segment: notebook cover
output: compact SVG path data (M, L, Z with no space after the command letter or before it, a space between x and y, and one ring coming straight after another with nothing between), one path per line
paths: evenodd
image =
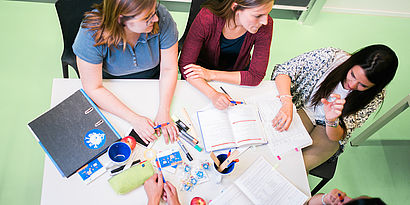
M80 89L63 101L28 124L29 127L38 140L43 149L53 162L57 168L64 177L69 177L86 164L100 155L114 142L121 138L112 126L103 115L97 107L85 93L82 89Z

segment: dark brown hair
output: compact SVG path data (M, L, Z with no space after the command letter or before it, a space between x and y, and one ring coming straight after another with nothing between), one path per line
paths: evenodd
M269 3L275 1L273 0L208 0L202 4L202 7L209 9L212 13L228 21L234 19L235 14L238 10L242 10L246 9L253 8ZM232 11L231 7L233 3L237 3L238 4Z
M317 91L313 96L312 100L312 104L316 106L322 98L328 98L338 84L344 82L349 71L353 66L358 65L365 71L366 78L375 85L364 91L360 91L354 90L349 93L345 99L346 101L342 113L341 118L350 114L354 113L363 108L374 99L377 94L381 92L386 85L392 80L396 72L398 65L398 58L392 49L384 45L372 45L361 49L351 55L351 57L336 68L330 73L320 85L319 89Z

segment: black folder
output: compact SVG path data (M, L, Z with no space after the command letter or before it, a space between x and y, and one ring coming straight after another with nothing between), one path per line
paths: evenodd
M41 146L57 168L64 177L68 177L75 173L80 168L106 151L111 144L121 138L117 132L104 116L96 105L92 101L82 89L80 89L63 101L40 116L27 124L39 142Z

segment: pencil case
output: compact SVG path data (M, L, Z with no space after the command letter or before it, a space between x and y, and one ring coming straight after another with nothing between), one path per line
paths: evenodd
M154 174L154 170L152 165L149 161L145 161L145 162L137 164L119 174L114 176L108 180L109 183L113 190L118 194L125 194L135 189L144 184L144 182Z

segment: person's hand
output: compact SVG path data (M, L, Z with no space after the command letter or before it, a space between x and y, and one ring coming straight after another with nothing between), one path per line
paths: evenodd
M292 98L283 98L282 105L281 109L279 111L275 117L272 121L272 125L274 129L275 127L277 131L281 132L286 130L290 127L293 117L293 107Z
M170 205L180 205L179 199L178 198L178 194L176 188L168 181L167 181L164 186L164 193L163 197L166 202L167 200L167 204Z
M206 81L208 81L212 80L212 71L209 70L204 68L201 66L193 64L189 64L184 67L185 70L184 73L185 74L187 79L189 78L192 79L202 78L203 79Z
M132 125L137 134L138 134L145 143L152 142L156 140L158 138L153 134L155 134L155 130L152 128L155 126L153 122L148 118L143 116L139 116L135 118L133 122L131 122Z
M168 112L161 113L159 112L156 117L155 120L155 126L164 123L168 122L171 124L161 127L162 128L155 130L157 131L157 135L160 136L160 135L159 131L161 130L164 136L164 137L166 144L168 144L170 139L172 143L175 142L176 139L178 134L178 130L176 125L172 119L171 118Z
M164 184L162 178L162 173L160 172L161 173L156 173L144 182L144 188L148 198L148 204L152 205L156 204L155 205L159 204L161 197L161 196L163 193L164 188Z
M233 105L230 101L233 100L226 94L215 91L216 92L212 94L210 98L213 104L217 109L222 110L223 110Z
M351 201L351 198L346 196L346 193L337 189L333 189L327 194L326 195L323 200L326 204L333 205L342 205L347 200Z
M341 99L340 95L336 94L332 94L329 96L336 99L331 102L323 98L322 97L321 101L324 105L325 116L326 120L330 121L334 121L340 116L341 116L344 105L346 101L343 99Z

